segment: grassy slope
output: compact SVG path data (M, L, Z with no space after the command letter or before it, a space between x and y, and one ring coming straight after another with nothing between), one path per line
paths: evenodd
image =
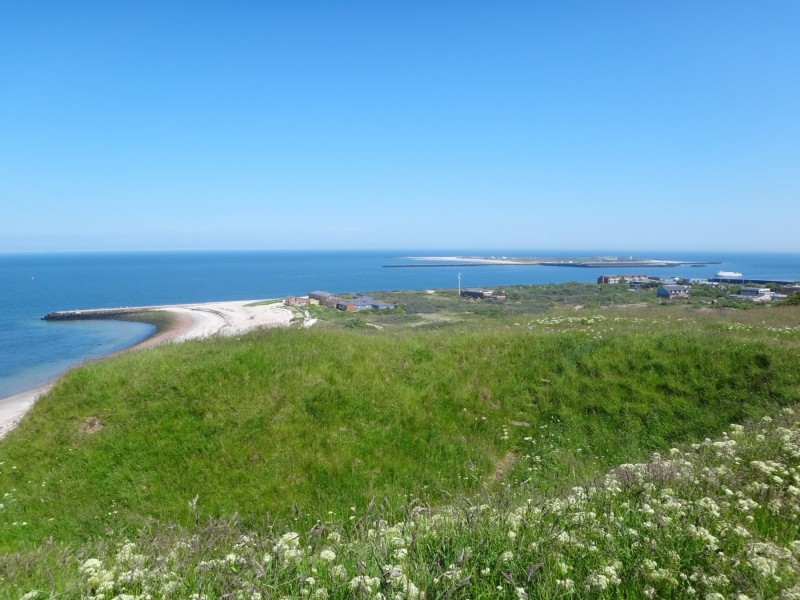
M409 494L436 501L474 492L503 464L511 481L526 478L539 489L556 488L608 466L681 440L700 438L730 423L800 399L795 333L779 334L770 329L680 320L655 322L625 317L622 321L553 316L513 326L450 326L440 330L383 332L288 330L182 344L121 356L74 371L35 407L23 425L0 444L0 492L9 493L0 520L0 551L37 544L45 535L69 542L114 531L131 532L147 517L188 524L193 518L188 502L196 495L207 514L241 514L253 524L269 511L288 521L295 503L308 522L329 509L343 516L352 504L362 508L374 495L400 502ZM539 441L547 463L534 474L515 467L512 453L526 445L525 436Z
M45 543L31 552L0 557L0 591L12 589L35 598L86 598L89 592L99 592L106 597L189 598L201 593L205 598L313 598L344 599L378 597L414 600L425 598L689 598L797 598L800 593L800 487L800 421L796 406L744 427L737 423L715 440L676 447L643 463L621 465L563 494L531 495L524 486L510 486L432 509L412 503L397 521L380 505L352 512L349 519L329 515L310 529L246 528L234 519L201 521L189 528L166 528L156 522L138 532L134 542L109 536L68 549ZM536 456L521 459L536 467Z

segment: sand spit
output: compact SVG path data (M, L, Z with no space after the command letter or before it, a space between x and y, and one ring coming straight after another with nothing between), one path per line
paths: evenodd
M222 302L140 307L131 307L133 313L158 311L170 313L175 317L173 327L158 333L128 350L136 350L150 347L169 342L178 342L221 335L236 335L258 328L289 326L294 314L278 301L260 305L257 300ZM4 398L0 399L0 438L14 428L33 405L37 399L50 390L54 384L50 383ZM96 311L101 319L103 311ZM90 314L95 311L82 311Z

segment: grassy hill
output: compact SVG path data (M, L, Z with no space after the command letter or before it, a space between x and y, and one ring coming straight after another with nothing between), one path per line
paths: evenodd
M270 527L308 531L321 521L347 528L350 516L372 514L378 505L382 519L398 519L413 505L447 506L492 490L515 489L537 498L556 496L620 463L642 460L650 452L717 434L732 422L743 422L800 402L798 308L792 307L735 313L676 312L667 306L639 310L603 310L471 316L454 321L438 320L436 328L392 326L392 315L361 316L364 322L385 327L299 329L259 332L239 338L198 341L126 354L72 371L0 445L0 550L9 556L0 566L5 581L20 581L20 564L37 555L45 538L61 549L137 537L142 529L172 525L190 528L204 519L234 515L243 529Z

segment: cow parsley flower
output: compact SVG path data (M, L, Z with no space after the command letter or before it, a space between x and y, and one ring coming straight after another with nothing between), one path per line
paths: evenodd
M323 560L330 562L334 561L336 558L336 553L329 548L324 548L320 553L319 557Z

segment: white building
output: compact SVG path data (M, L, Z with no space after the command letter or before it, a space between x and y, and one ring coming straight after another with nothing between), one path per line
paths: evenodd
M767 297L772 297L772 291L768 288L763 288L751 287L743 286L740 290L740 295L747 297L758 297L762 296Z

